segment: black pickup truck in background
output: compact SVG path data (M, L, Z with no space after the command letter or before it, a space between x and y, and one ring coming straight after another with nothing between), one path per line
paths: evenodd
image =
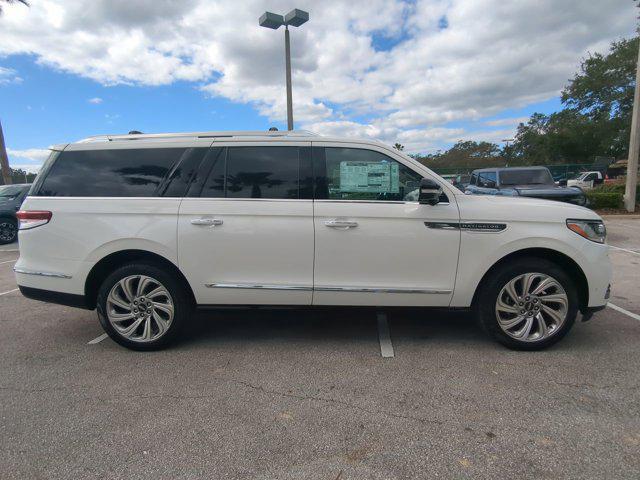
M473 170L469 184L465 190L466 194L479 194L532 197L566 202L583 206L587 203L586 195L580 188L574 187L560 186L555 183L549 169L545 167L506 167L502 168L492 168Z

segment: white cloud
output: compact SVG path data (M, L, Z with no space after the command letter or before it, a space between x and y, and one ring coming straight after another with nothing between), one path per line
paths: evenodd
M28 173L38 173L42 166L43 165L25 164L13 164L13 162L10 166L14 169L19 169L23 170Z
M494 127L505 126L516 126L522 123L527 123L530 118L526 116L522 116L524 117L507 118L492 120L484 122L485 125Z
M21 168L29 172L37 172L51 152L48 149L34 148L19 150L7 148L7 152L9 159L10 166L14 168Z
M23 79L17 75L17 72L13 69L2 67L0 65L0 86L15 83L22 83Z
M95 104L99 104L103 103L103 99L99 97L95 97L88 99L88 103Z
M507 109L515 109L557 96L588 52L605 51L612 40L634 34L636 14L634 3L628 0L591 1L575 0L521 0L513 3L500 0L373 0L364 2L301 0L295 5L310 12L310 22L291 31L294 74L294 107L297 126L346 134L376 136L392 142L403 138L416 149L428 148L461 135L459 126L448 126L450 122L468 121L481 122ZM285 12L292 6L283 0L256 0L234 1L187 0L180 2L168 0L44 0L32 3L31 9L6 7L0 33L0 54L32 54L44 65L92 79L102 84L165 85L179 80L194 82L207 94L254 105L260 113L276 121L285 119L283 33L258 27L257 18L265 10ZM514 127L505 120L486 120L484 127ZM373 47L380 39L389 46L382 51ZM447 28L440 28L441 19L446 18Z

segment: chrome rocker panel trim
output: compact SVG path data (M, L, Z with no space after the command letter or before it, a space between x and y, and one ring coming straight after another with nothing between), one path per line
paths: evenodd
M336 286L318 286L314 287L306 286L284 285L252 284L216 283L209 283L204 285L208 288L224 288L247 289L279 290L300 291L335 292L368 293L382 293L405 294L451 294L453 290L425 289L399 288L375 287L360 287L346 286L342 287Z
M61 273L54 272L38 271L29 270L20 268L13 268L14 272L22 274L39 276L57 278L67 279L71 279L73 276Z
M311 291L314 289L310 286L297 286L283 285L261 284L246 284L224 283L209 283L204 286L210 288L244 289L252 289L275 290L286 290L307 291Z

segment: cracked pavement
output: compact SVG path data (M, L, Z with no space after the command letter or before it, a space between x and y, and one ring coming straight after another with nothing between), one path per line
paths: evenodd
M394 310L387 311L396 358L380 358L375 311L346 309L307 311L250 310L216 311L198 314L180 344L163 352L138 353L125 350L108 339L92 346L86 343L102 333L95 313L29 301L16 292L0 296L0 470L2 478L328 479L503 478L535 479L640 478L640 348L640 322L608 308L586 323L578 323L566 339L550 350L534 353L508 351L484 336L467 314ZM636 291L640 256L619 249L611 254L615 267L613 303L640 315L640 294ZM610 243L640 252L640 219L610 219ZM16 287L9 263L0 265L0 293ZM17 252L0 252L0 261L17 258Z

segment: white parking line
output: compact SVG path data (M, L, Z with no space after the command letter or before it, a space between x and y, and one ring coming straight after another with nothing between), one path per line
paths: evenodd
M613 245L609 245L609 247L615 250L625 251L626 252L638 255L640 255L640 252L639 252L632 250L614 246Z
M107 338L108 338L108 334L105 333L88 342L89 345L97 344L98 343Z
M0 262L0 264L14 263L18 261L16 260L10 260L8 261L4 261Z
M640 315L636 314L616 305L608 302L607 306L634 319L640 321Z
M17 252L20 250L16 249L0 249L0 252Z
M1 296L14 292L18 291L20 289L16 288L8 291L2 292L1 291L0 296Z
M394 358L394 351L392 342L390 336L390 332L387 320L386 314L382 312L378 312L377 317L379 340L381 352L381 356L384 358Z

